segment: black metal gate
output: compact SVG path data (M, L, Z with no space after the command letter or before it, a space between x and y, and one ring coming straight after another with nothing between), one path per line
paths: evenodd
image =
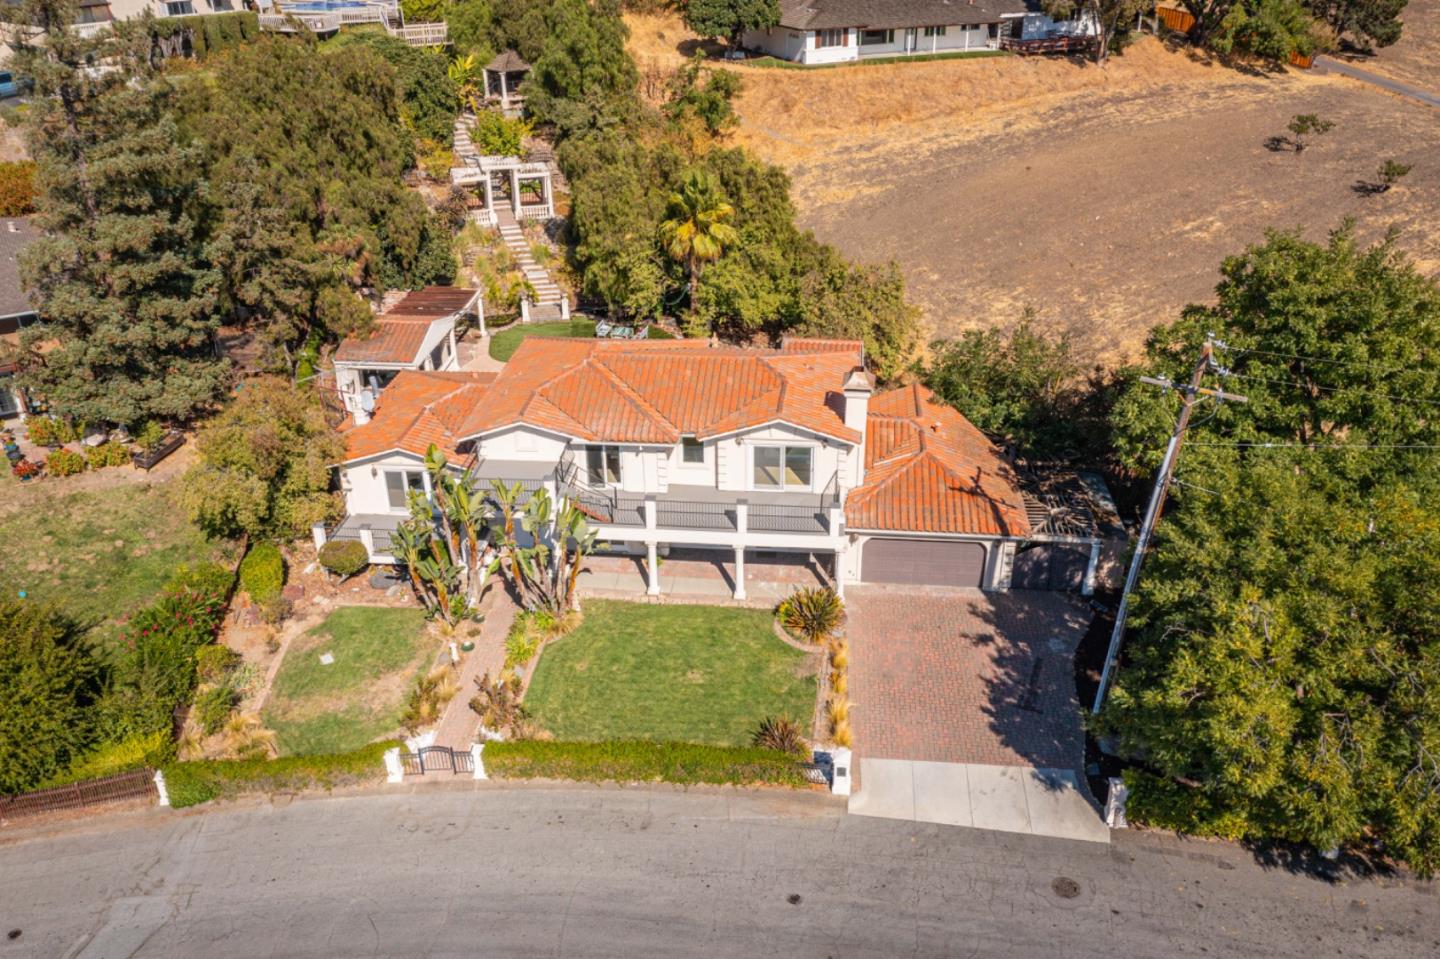
M422 775L426 773L474 773L474 758L469 750L457 750L442 746L427 746L414 753L407 752L401 755L405 775Z

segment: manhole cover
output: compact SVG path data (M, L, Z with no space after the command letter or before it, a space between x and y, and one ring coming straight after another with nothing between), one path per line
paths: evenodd
M1070 878L1061 876L1054 879L1051 884L1052 891L1062 899L1075 899L1081 893L1081 888L1078 882Z

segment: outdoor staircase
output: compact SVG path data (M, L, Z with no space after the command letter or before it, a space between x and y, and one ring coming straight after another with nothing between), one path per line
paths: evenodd
M527 322L551 322L569 319L569 304L567 296L547 271L537 263L532 254L523 230L508 208L501 208L496 213L497 225L503 240L514 256L518 266L535 291L535 299L528 304L525 318Z

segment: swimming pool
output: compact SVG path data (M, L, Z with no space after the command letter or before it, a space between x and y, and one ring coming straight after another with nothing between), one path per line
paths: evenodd
M286 12L306 13L327 12L350 9L363 9L367 7L383 5L370 3L363 0L306 0L296 3L286 3L282 0L281 9Z

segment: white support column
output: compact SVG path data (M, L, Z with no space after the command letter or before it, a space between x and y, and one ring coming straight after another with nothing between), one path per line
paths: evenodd
M400 750L398 746L385 751L383 755L384 765L386 770L388 783L401 783L404 779L404 770L400 758Z
M511 198L513 213L518 221L521 216L521 208L520 179L518 167L511 169L510 173L511 187Z
M745 550L743 546L739 546L734 549L735 559L735 580L734 599L743 601L747 598L745 583L746 578L745 571Z
M459 362L456 339L453 324L448 332L448 352L450 357L448 369L458 369Z
M833 555L833 562L832 569L833 573L834 591L837 598L844 599L844 554L838 550Z
M748 532L748 501L742 498L736 501L736 513L737 533L742 537Z
M657 545L653 540L647 544L647 595L656 596L660 594L660 587L658 569L658 554Z
M485 780L489 778L485 771L483 759L484 743L474 743L471 747L471 753L474 769L473 779L477 780Z
M494 191L493 174L487 171L483 173L483 181L484 207L485 211L493 216L494 212Z
M653 532L657 527L658 523L658 505L655 495L646 495L643 506L646 529Z
M373 533L369 524L364 524L359 527L359 537L360 541L367 551L367 555L372 561L375 555L375 551Z
M1091 544L1088 563L1082 586L1082 595L1089 596L1094 593L1101 548L1101 543L1097 540Z
M316 523L312 525L312 540L317 552L327 543L327 535L324 523Z

